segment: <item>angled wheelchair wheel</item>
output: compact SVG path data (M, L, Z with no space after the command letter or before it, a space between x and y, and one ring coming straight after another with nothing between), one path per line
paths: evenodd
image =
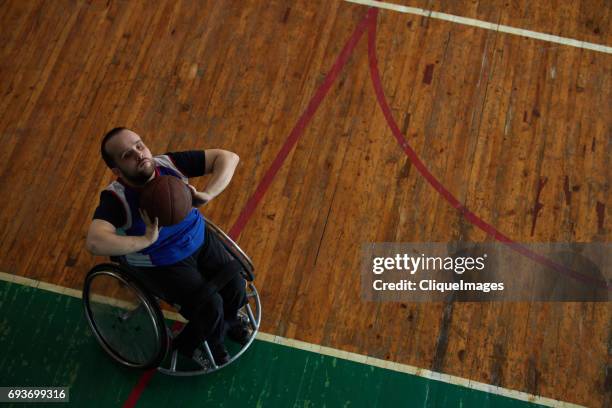
M118 264L100 264L91 269L86 277L83 292L83 305L87 320L96 338L104 350L116 361L121 364L129 367L146 369L156 367L161 363L168 352L169 346L169 338L163 316L155 298L142 289L142 285L131 277L128 271Z

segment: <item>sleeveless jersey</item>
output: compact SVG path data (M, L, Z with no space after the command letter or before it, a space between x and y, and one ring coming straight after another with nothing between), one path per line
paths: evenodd
M195 252L204 242L205 219L196 208L192 208L190 212L183 221L175 225L162 227L156 242L143 250L122 256L123 260L131 265L141 267L149 267L170 265L186 258ZM139 206L139 191L125 184L119 179L111 183L105 190L110 191L121 202L126 214L126 223L117 229L117 233L121 235L133 236L144 235L146 228L138 210ZM155 176L168 175L179 178L187 184L188 179L176 166L168 155L153 156L155 167Z

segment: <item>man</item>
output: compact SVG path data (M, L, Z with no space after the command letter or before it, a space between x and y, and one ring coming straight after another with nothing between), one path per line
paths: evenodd
M106 134L101 143L102 159L117 177L100 195L100 203L95 212L87 235L86 247L94 255L119 257L120 261L145 273L147 280L162 291L167 301L180 305L180 312L189 322L173 342L173 346L179 353L202 363L200 345L207 339L217 366L229 361L229 355L223 344L224 324L229 326L228 336L243 344L248 340L249 333L247 323L238 317L237 312L246 302L245 283L240 274L240 267L214 235L205 233L205 220L195 207L183 221L175 225L159 228L157 217L153 220L139 209L139 194L147 182L160 175L170 175L182 179L191 190L194 206L198 207L213 199L224 190L231 180L239 159L237 155L228 151L217 149L168 153L154 157L139 135L127 128L113 128ZM198 191L188 183L188 178L201 176L205 174L212 174L204 191Z

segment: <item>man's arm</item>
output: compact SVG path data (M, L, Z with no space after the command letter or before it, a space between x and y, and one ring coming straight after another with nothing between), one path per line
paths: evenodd
M141 236L128 236L118 235L114 226L110 223L101 219L94 219L91 224L88 233L86 241L86 249L94 255L103 256L116 256L123 255L139 251L151 245L157 240L159 232L157 217L152 223L146 214L141 212L146 228L145 234Z
M231 180L239 161L239 156L232 152L219 149L210 149L205 151L205 174L211 174L211 177L207 185L202 192L197 192L192 186L192 193L194 197L194 204L203 204L211 200L221 193L227 186Z

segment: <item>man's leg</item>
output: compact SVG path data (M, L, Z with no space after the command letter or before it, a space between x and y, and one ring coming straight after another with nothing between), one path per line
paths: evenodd
M249 341L252 333L248 318L238 316L238 310L248 302L246 294L246 280L240 275L235 275L231 281L218 292L223 300L223 306L225 319L228 329L227 335L231 339L243 345Z
M221 296L215 293L205 299L201 299L193 306L185 304L181 305L181 314L189 320L187 324L173 342L173 348L177 349L180 353L186 356L192 356L195 350L206 340L213 345L221 342L223 337L224 324L223 303Z
M246 284L245 279L239 274L235 274L233 278L218 292L223 301L223 307L225 319L230 325L237 321L237 311L247 303L246 290L245 286Z
M241 344L246 344L251 336L251 332L248 320L240 319L237 312L242 307L247 303L246 288L246 282L242 275L242 266L225 248L223 244L214 233L207 233L205 243L198 256L198 265L201 269L207 280L217 282L218 292L223 301L223 307L225 322L228 328L228 336L233 340Z
M225 248L214 233L206 232L205 243L197 257L198 266L205 277L206 281L214 282L223 300L223 308L225 315L225 320L233 323L236 319L238 310L247 303L245 281L241 274L242 266Z
M164 299L170 303L180 305L180 314L189 320L185 327L173 342L173 348L177 349L186 356L191 356L196 348L206 339L211 343L220 343L223 337L224 323L224 313L222 297L203 278L197 267L196 252L195 254L173 265L160 267L146 268L138 268L145 272L148 281L162 290Z

